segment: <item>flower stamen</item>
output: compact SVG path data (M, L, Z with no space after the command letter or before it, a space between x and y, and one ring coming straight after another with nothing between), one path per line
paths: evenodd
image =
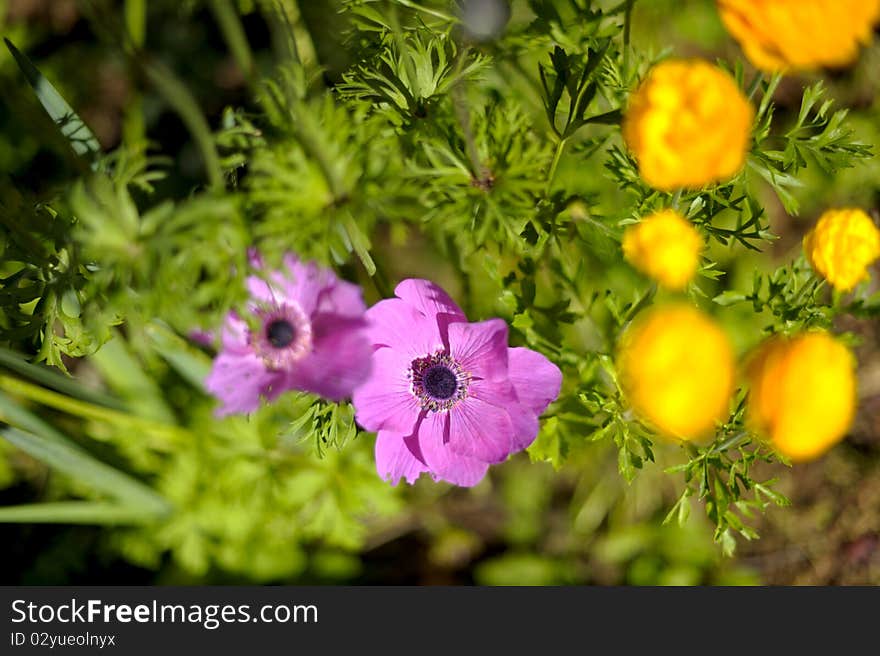
M310 321L298 304L286 303L263 311L260 315L260 329L251 332L250 340L253 348L269 369L278 370L290 367L310 352L312 348L312 330Z
M413 360L407 373L411 382L410 391L419 401L422 409L433 412L448 411L468 396L468 388L471 381L471 374L463 370L460 364L441 349L436 352Z

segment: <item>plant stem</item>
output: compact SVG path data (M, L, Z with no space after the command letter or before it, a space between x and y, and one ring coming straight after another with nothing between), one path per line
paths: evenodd
M251 79L253 75L253 57L241 22L237 13L229 0L210 0L210 7L224 37L238 65L247 79Z
M545 195L549 197L558 167L560 161L568 139L567 137L559 140L555 152L548 175L546 190L546 194Z
M747 440L752 435L747 431L742 431L727 439L727 440L716 446L713 446L709 453L719 453L723 452Z
M623 69L625 76L628 72L629 66L629 51L631 28L631 16L635 0L627 0L624 11L623 42Z
M143 97L139 91L135 91L127 108L124 113L122 130L124 143L129 146L133 146L145 142L146 132L143 110ZM142 48L145 42L146 26L146 0L126 0L124 8L126 29L129 37L136 48Z
M396 0L396 3L415 11L420 11L437 18L450 22L458 22L454 16L426 7L424 7L410 0Z
M177 112L191 133L201 152L210 186L215 190L222 189L225 185L219 158L209 124L201 112L198 104L186 86L174 74L170 69L157 60L144 58L140 60L147 77L173 109Z
M758 72L750 84L747 90L746 96L750 101L754 96L760 86L761 82L765 79L762 72Z

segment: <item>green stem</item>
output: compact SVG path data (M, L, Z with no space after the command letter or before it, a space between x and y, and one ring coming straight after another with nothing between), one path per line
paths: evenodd
M465 92L466 88L464 79L457 79L463 69L465 61L469 51L468 47L463 46L458 54L451 78L457 80L450 91L456 118L461 129L467 155L470 162L473 176L475 180L482 180L489 172L481 161L474 137Z
M157 60L143 58L142 63L144 72L149 80L169 104L178 114L191 133L201 152L210 186L217 191L225 186L221 165L211 130L197 103L188 89L174 74L170 69Z
M397 4L406 7L415 11L419 11L448 22L458 22L454 16L432 9L428 7L424 7L410 0L396 0Z
M238 65L247 79L251 79L253 75L253 57L240 18L229 0L210 0L209 4L226 42L235 58Z
M144 142L146 137L146 130L143 111L143 98L141 93L136 90L124 114L122 130L123 134L123 142L130 146ZM134 46L138 49L142 48L145 42L146 28L146 0L126 0L124 7L126 30Z
M750 438L751 434L747 431L742 431L732 436L720 444L712 447L709 453L722 453L733 447L738 445Z
M549 197L555 177L557 172L558 166L567 143L568 138L563 138L558 141L557 145L548 175L546 190L546 196Z
M629 65L629 50L631 30L631 16L635 0L627 0L624 11L623 42L623 68L624 74L628 73Z
M751 101L760 86L761 82L765 79L762 72L758 72L750 84L747 90L747 98Z

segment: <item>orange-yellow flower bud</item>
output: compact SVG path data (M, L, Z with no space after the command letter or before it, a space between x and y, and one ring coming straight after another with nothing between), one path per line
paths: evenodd
M757 67L769 71L783 71L789 69L813 69L821 67L842 67L850 64L857 58L860 46L870 42L873 26L880 17L880 0L716 0L720 15L727 29L740 44L749 60Z
M880 255L880 232L866 213L860 209L845 208L826 211L804 238L803 243L804 252L814 270L840 291L845 292L852 290L857 284L868 277L868 268Z
M817 457L843 438L852 421L856 405L855 360L848 348L825 332L808 332L792 337L774 336L762 344L749 359L746 371L750 387L747 415L750 427L770 440L777 450L793 460L807 460Z
M622 247L625 258L638 269L668 289L677 290L683 289L693 277L699 264L699 255L703 245L702 238L692 223L675 210L663 210L647 216L639 223L628 226L623 234Z
M715 424L727 416L734 386L735 368L734 354L727 336L714 320L696 308L684 303L654 308L639 316L620 339L617 362L620 382L627 399L636 413L664 434L687 440L697 439L711 431Z
M697 188L727 180L739 172L745 161L751 138L754 110L733 79L719 68L699 60L667 60L653 67L636 91L631 95L622 128L624 140L636 159L641 176L647 184L659 190L669 191L681 188Z

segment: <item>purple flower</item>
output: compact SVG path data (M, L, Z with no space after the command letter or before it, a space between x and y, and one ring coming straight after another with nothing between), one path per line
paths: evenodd
M312 392L334 401L347 397L369 374L371 349L366 328L365 307L359 286L338 279L332 271L311 263L304 263L288 253L284 258L282 271L270 271L265 277L249 276L246 281L251 296L248 306L254 328L234 311L227 316L221 335L222 347L206 380L206 389L221 400L217 415L254 411L259 405L261 396L271 400L290 389ZM251 265L262 269L262 261L256 253L250 253Z
M412 484L423 472L457 485L473 486L483 478L490 464L504 461L509 454L526 448L538 435L538 417L557 396L563 379L560 370L541 354L526 348L508 348L508 325L500 318L470 324L462 311L440 287L426 280L406 279L395 289L396 298L384 300L368 309L373 366L370 378L353 393L357 421L366 429L378 432L375 450L378 473L395 485L402 477Z

